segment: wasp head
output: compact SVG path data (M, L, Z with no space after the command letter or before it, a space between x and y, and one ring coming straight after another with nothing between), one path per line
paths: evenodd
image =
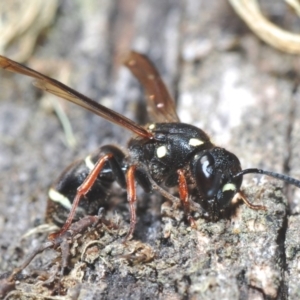
M228 206L234 196L240 189L242 182L242 176L233 177L241 171L241 167L239 159L233 154L222 148L215 147L211 149L197 153L191 163L191 168L198 192L200 193L204 206L213 207L213 210L221 210Z

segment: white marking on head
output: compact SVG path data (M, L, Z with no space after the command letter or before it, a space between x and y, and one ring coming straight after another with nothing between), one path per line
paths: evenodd
M95 166L96 165L92 162L91 158L91 155L90 155L85 158L85 163L87 167L89 170L93 170Z
M227 183L223 186L222 191L222 192L231 191L236 191L236 185L232 183Z
M199 139L195 138L191 138L189 141L189 145L191 146L195 146L193 147L198 146L204 144L204 142Z
M71 209L72 205L69 199L54 189L52 188L51 187L48 193L49 199L53 200L52 201L60 203L61 205L67 209Z
M167 150L166 146L161 146L157 148L156 153L158 158L162 158L163 157L167 154Z
M153 130L155 129L155 124L150 124L148 127L148 129Z

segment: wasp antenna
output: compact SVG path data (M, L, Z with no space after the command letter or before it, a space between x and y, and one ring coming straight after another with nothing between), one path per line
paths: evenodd
M232 177L235 178L240 177L246 174L255 173L259 174L263 174L274 178L279 179L286 182L287 183L297 186L299 189L300 187L300 181L296 179L286 175L264 170L256 168L251 168L243 170L234 176Z

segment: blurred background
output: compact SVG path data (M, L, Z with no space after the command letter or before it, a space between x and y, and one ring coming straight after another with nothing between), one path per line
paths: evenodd
M299 83L300 61L298 55L281 52L259 39L236 13L227 1L183 0L148 0L50 1L34 0L30 1L13 0L0 3L0 53L58 80L141 124L148 122L142 89L122 65L122 56L132 49L146 54L155 63L176 101L181 121L200 127L210 135L215 143L235 153L240 159L243 167L257 167L289 174L300 179L299 145L300 141ZM76 159L85 156L102 144L114 143L125 147L131 133L63 100L43 94L32 86L32 79L0 70L0 270L8 270L19 262L35 242L21 239L22 235L29 229L42 222L46 205L48 188L66 166ZM259 1L263 14L278 26L290 32L300 33L300 21L294 10L282 1ZM286 191L290 205L289 214L298 214L300 210L300 192L288 187ZM246 182L253 185L253 176L247 176Z

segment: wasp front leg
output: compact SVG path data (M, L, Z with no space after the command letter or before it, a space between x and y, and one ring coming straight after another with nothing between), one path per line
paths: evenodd
M182 202L184 209L185 214L191 226L191 227L196 228L195 220L193 218L190 213L190 207L189 198L188 187L186 179L184 175L184 171L181 169L179 169L178 171L177 169L178 179L179 195L180 199Z

